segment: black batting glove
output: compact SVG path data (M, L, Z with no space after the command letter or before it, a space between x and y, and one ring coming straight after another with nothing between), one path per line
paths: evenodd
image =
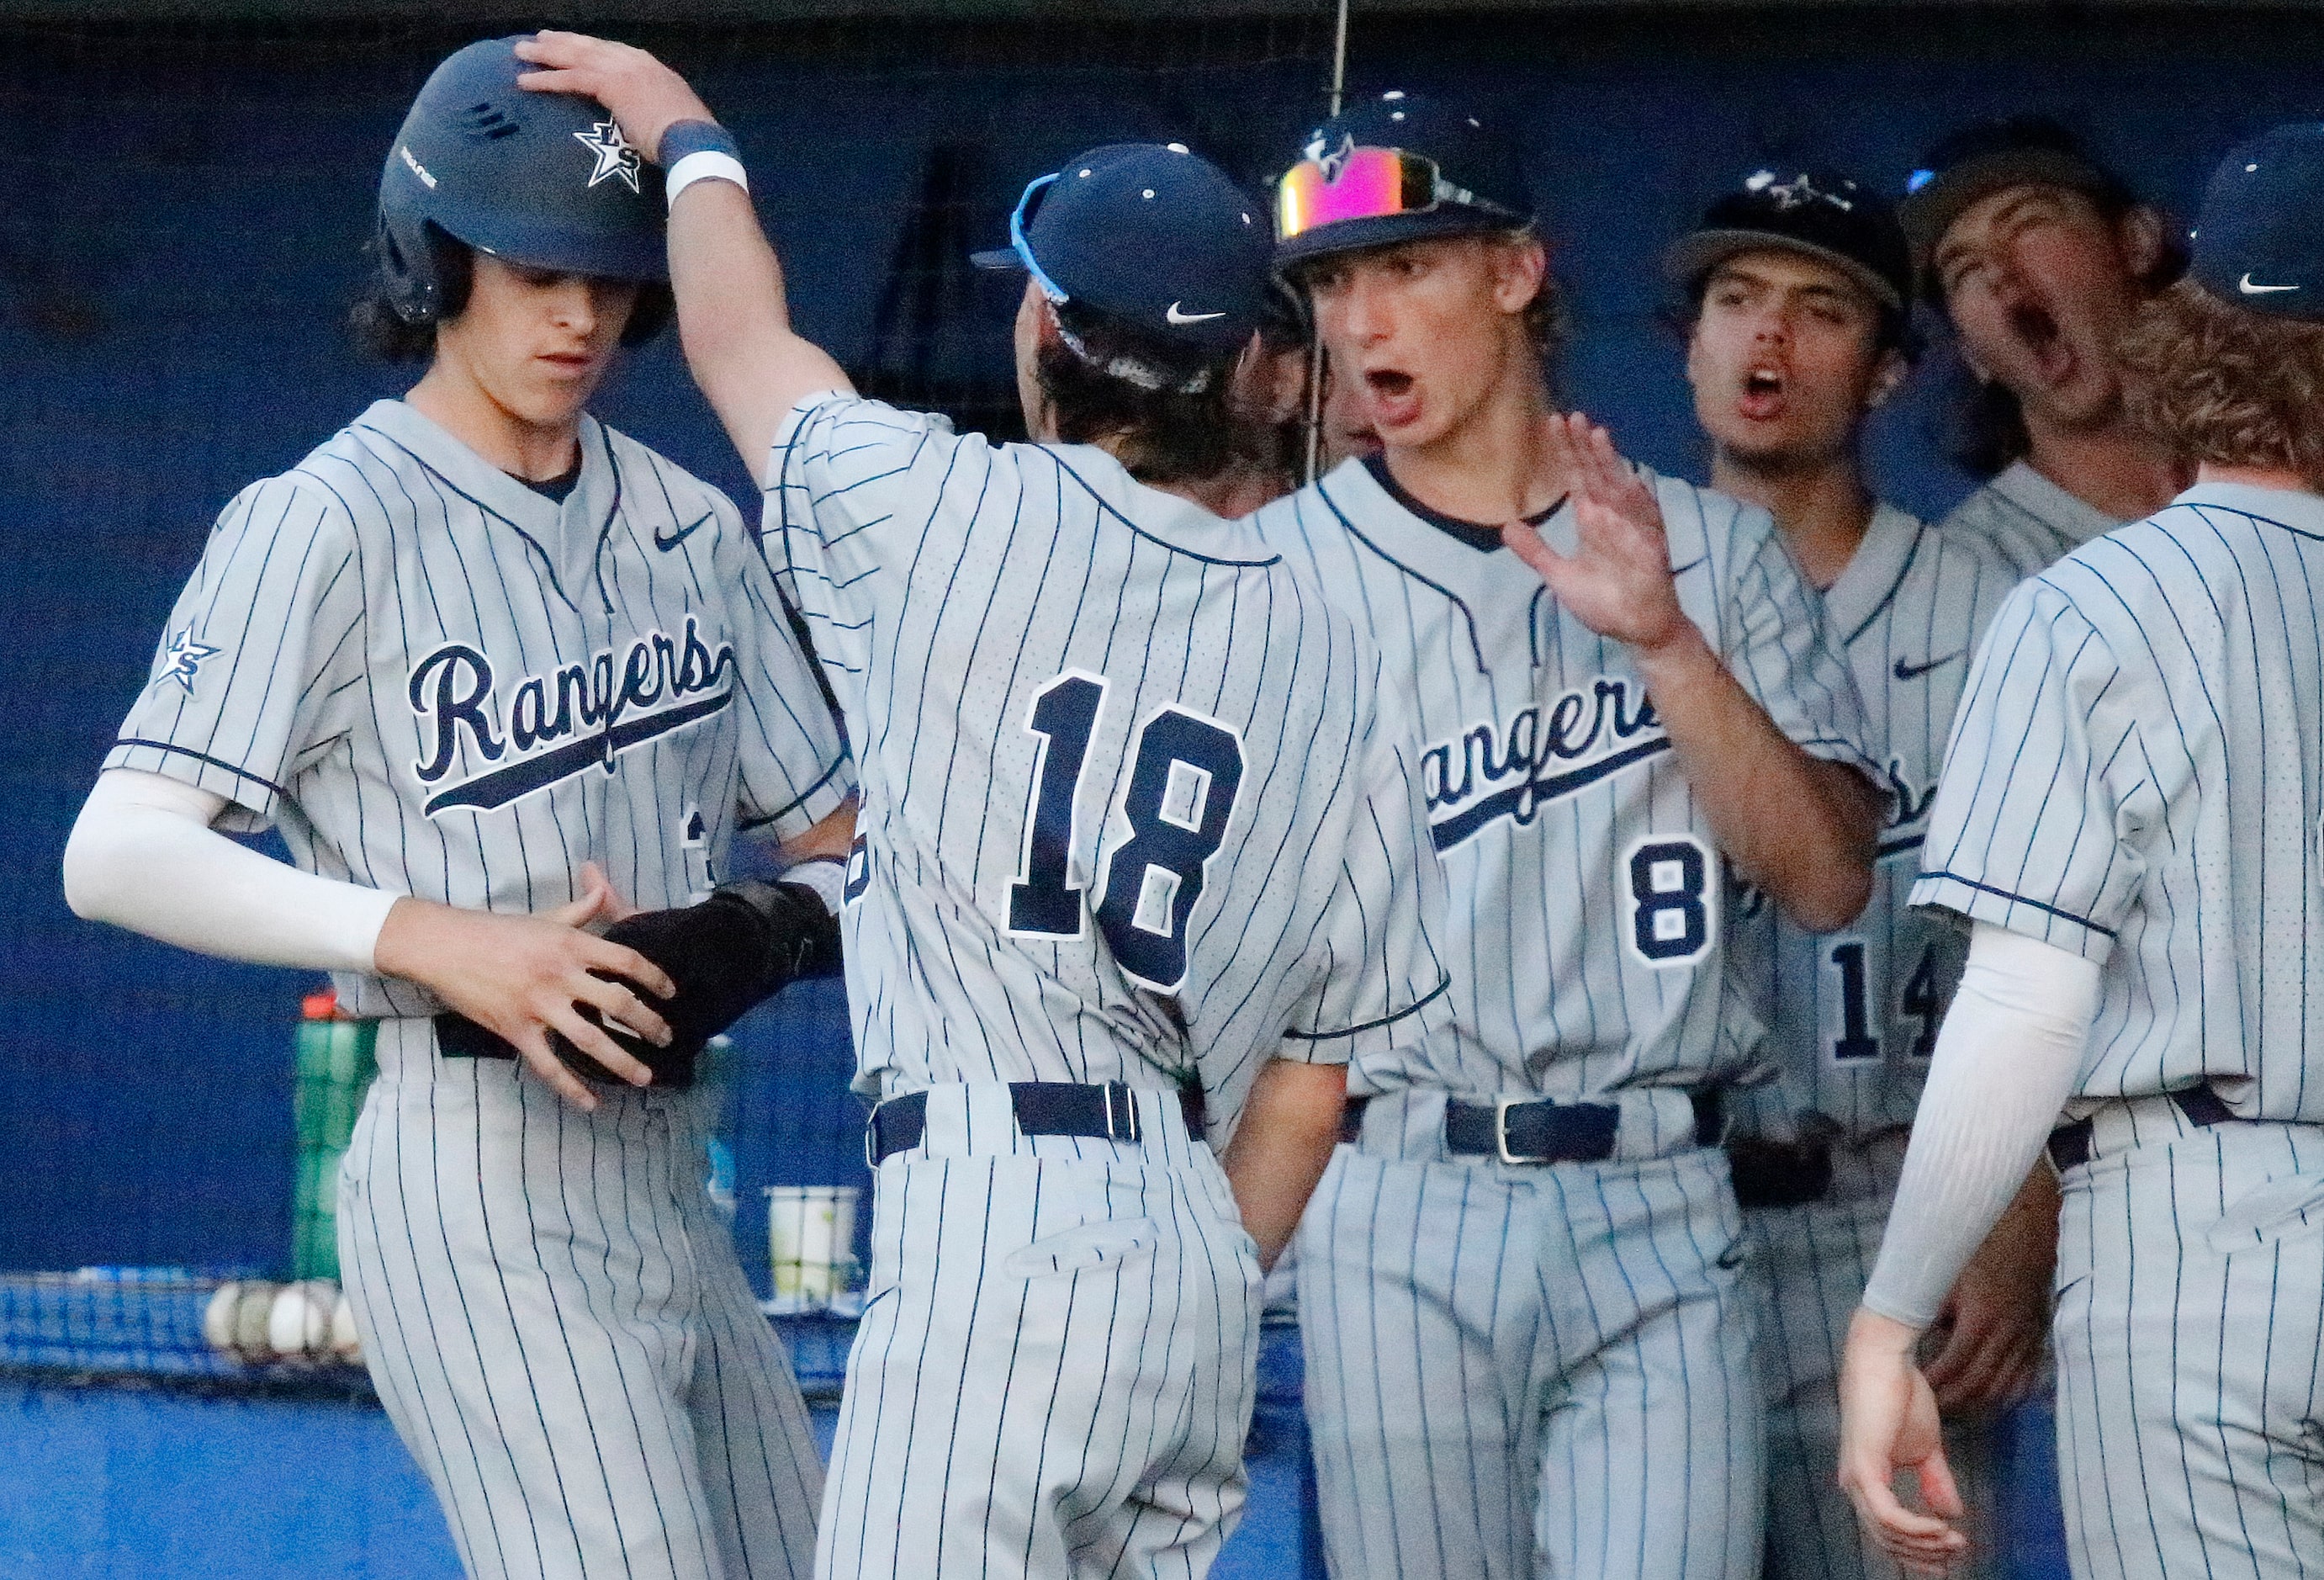
M677 997L665 1001L640 993L669 1023L673 1034L669 1046L659 1048L614 1024L606 1028L617 1042L652 1070L655 1088L684 1089L693 1085L698 1056L708 1041L788 983L804 977L833 975L842 965L838 924L816 892L800 884L752 881L723 885L699 904L636 914L605 929L605 938L636 950L664 970L677 985ZM551 1045L568 1066L591 1081L611 1082L613 1078L598 1063L554 1031ZM595 1009L583 1005L581 1012L596 1021Z

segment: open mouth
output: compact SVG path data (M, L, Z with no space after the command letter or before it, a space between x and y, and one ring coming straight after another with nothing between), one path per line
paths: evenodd
M1768 367L1748 369L1743 379L1738 406L1742 415L1748 418L1763 419L1775 415L1782 406L1785 381L1781 370Z
M2062 379L2070 369L2073 355L2053 314L2040 302L2018 302L2009 310L2008 321L2011 329L2031 355L2043 377L2053 382Z
M1374 432L1402 427L1416 420L1420 413L1418 384L1413 375L1401 370L1388 368L1365 369L1362 377L1364 396L1359 419L1366 418Z

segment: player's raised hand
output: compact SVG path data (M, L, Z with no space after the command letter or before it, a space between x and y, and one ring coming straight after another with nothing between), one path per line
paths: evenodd
M1851 1325L1843 1354L1840 1389L1841 1418L1839 1482L1849 1496L1867 1531L1882 1549L1914 1575L1941 1576L1965 1554L1969 1543L1954 1523L1966 1512L1943 1449L1941 1421L1933 1393L1912 1358L1918 1335L1902 1324L1859 1307ZM1894 1488L1899 1472L1911 1474L1927 1513L1906 1507Z
M548 1034L552 1028L619 1078L645 1086L652 1072L578 1011L582 1003L662 1047L669 1043L671 1029L631 985L666 1000L678 991L667 974L642 955L584 930L591 924L615 919L626 910L598 866L589 863L582 871L582 892L564 907L532 915L468 910L408 897L397 901L381 930L374 953L377 970L425 986L447 1005L513 1045L530 1068L577 1108L594 1110L598 1099L550 1048Z
M1646 651L1655 651L1692 629L1675 595L1662 513L1652 490L1621 457L1606 431L1578 412L1547 418L1544 436L1553 463L1567 479L1577 527L1575 550L1567 555L1552 549L1528 522L1514 522L1502 528L1503 541L1544 579L1561 604L1597 633Z
M516 56L542 69L521 75L519 85L531 90L574 94L597 100L613 115L625 139L647 159L658 162L660 139L670 125L688 119L715 119L694 90L678 73L645 51L631 45L578 33L545 30L515 46Z

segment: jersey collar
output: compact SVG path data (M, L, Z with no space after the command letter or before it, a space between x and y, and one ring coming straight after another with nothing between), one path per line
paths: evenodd
M1503 546L1484 552L1416 512L1415 506L1385 487L1361 458L1351 457L1315 484L1318 493L1350 532L1406 575L1452 597L1469 612L1473 621L1512 603L1526 607L1544 588L1538 576ZM1562 500L1536 526L1545 541L1563 553L1574 548L1573 515Z
M2324 537L2324 496L2302 490L2277 489L2242 484L2198 482L2173 499L2172 505L2226 510L2273 523L2310 537Z
M1182 496L1140 484L1115 457L1099 446L1049 443L1036 447L1049 457L1069 481L1079 484L1102 510L1135 533L1192 559L1226 566L1264 567L1280 559L1244 522L1224 521Z
M577 608L581 589L592 581L597 552L619 501L619 482L612 464L607 433L594 418L584 412L579 431L580 477L560 506L486 460L418 410L400 399L375 402L353 426L369 430L414 457L452 489L476 505L488 520L514 530L530 545L563 597Z
M2003 498L2065 537L2074 547L2089 542L2123 524L2043 475L2022 458L1994 477L1988 485Z
M1917 555L1925 528L1918 519L1889 504L1878 504L1858 548L1822 596L1831 635L1844 645L1856 640L1888 605Z

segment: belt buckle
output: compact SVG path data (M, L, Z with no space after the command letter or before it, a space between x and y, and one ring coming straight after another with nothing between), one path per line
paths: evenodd
M1494 1104L1494 1119L1493 1136L1498 1160L1506 1165L1517 1166L1544 1164L1549 1160L1546 1154L1536 1156L1521 1156L1514 1154L1509 1148L1507 1118L1511 1108L1531 1103L1536 1100L1497 1097Z
M1108 1081L1102 1088L1106 1125L1106 1139L1111 1142L1139 1143L1141 1139L1139 1119L1136 1106L1134 1091L1124 1083ZM1120 1096L1123 1112L1123 1118L1117 1123L1115 1104L1117 1092Z

